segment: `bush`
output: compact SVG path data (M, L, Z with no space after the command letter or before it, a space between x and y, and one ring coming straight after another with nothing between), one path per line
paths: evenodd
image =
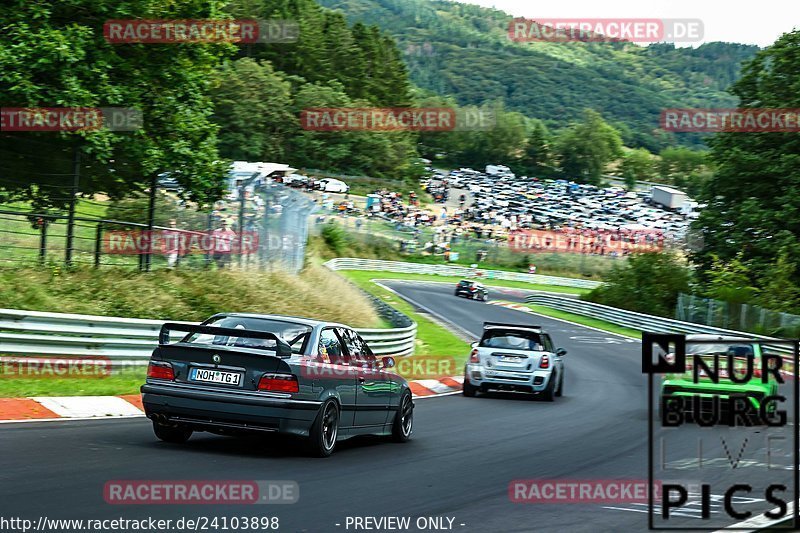
M344 256L349 247L349 238L347 233L335 222L328 222L323 228L321 232L322 237L327 247L339 257Z
M678 294L690 292L691 272L683 260L674 254L664 252L635 254L624 266L614 266L604 279L605 284L582 296L583 299L602 304L644 313L668 317L673 316Z

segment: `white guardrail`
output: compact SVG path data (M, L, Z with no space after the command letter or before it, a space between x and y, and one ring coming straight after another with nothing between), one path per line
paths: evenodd
M157 344L159 331L164 321L72 314L0 309L0 355L23 356L102 357L123 361L139 360L143 362L148 358ZM412 322L409 326L389 329L356 329L376 355L408 355L412 353L416 336L416 324Z
M482 278L519 281L537 284L572 287L587 288L591 289L601 285L601 282L590 280L549 276L478 268L474 268L456 265L439 265L418 263L351 258L338 258L327 261L324 265L332 270L362 270L381 271L463 277L475 277L479 271Z
M545 306L580 315L600 319L621 326L637 330L661 333L709 334L770 340L777 340L774 338L700 324L675 320L659 316L649 315L577 299L544 294L535 294L525 298L528 303ZM785 345L773 345L772 348L778 353L791 354L792 350Z

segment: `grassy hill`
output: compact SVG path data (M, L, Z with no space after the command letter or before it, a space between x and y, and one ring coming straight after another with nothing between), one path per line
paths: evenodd
M513 43L506 37L510 15L498 10L440 0L318 0L321 5L342 11L351 22L359 21L376 25L389 32L398 40L414 83L424 89L438 94L454 96L460 104L477 104L492 100L503 100L508 108L545 121L550 128L557 129L576 119L585 108L593 108L622 131L626 145L645 147L653 151L676 144L700 146L703 138L696 134L674 134L658 131L658 118L662 109L672 107L720 107L736 105L736 100L724 90L738 77L741 62L752 57L759 47L729 43L707 43L695 49L662 44L645 47L627 43Z

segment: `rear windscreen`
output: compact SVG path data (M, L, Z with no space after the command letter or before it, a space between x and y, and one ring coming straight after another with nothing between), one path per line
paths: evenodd
M312 330L311 326L280 320L270 319L235 317L224 317L205 324L210 326L246 330L264 331L273 333L291 346L293 353L303 353ZM274 349L276 341L269 339L259 339L243 337L237 337L222 335L212 335L196 333L185 337L182 342L189 342L195 344L221 345L250 348Z
M544 348L541 337L538 333L530 331L497 329L493 329L485 332L478 346L491 348L524 350L543 351Z

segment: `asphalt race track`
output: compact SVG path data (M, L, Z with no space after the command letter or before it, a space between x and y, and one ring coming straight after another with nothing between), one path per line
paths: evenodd
M396 292L477 335L484 320L536 323L549 329L557 345L568 349L565 396L550 404L510 393L466 398L458 395L416 400L414 439L408 444L393 444L375 438L344 442L330 459L315 459L300 455L295 442L229 438L197 433L185 446L157 442L146 418L0 425L0 507L4 516L63 518L172 518L207 516L278 516L281 531L344 532L347 517L412 516L454 517L453 530L468 532L551 532L647 531L647 505L638 504L518 504L509 501L509 482L518 479L555 479L578 480L611 479L647 480L647 378L641 372L640 344L603 332L453 296L452 286L386 281ZM736 459L743 439L734 430L681 428L669 434L665 463L674 468L671 479L700 480L691 463L697 456L697 436L703 436L703 481L715 484L712 493L745 477L755 488L750 500L740 500L738 509L759 513L776 506L764 501L760 486L777 478L791 487L789 470L767 470L761 441L754 436L742 453L738 468L732 470L725 449ZM300 486L300 500L293 505L237 506L165 505L147 506L109 505L102 496L106 481L127 479L154 480L295 480ZM689 506L665 525L669 527L717 527L739 521L725 516L720 501L711 502L712 522L699 519L700 505Z

